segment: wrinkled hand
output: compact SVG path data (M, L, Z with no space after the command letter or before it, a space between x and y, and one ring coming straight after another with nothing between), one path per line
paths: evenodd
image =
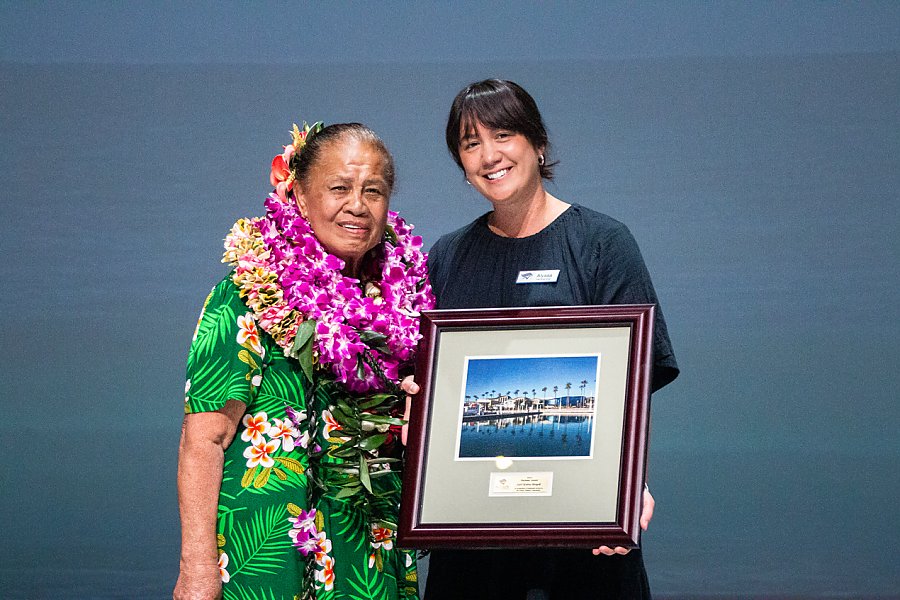
M218 565L187 566L183 564L173 593L173 600L218 600L222 598L222 582L219 571Z
M641 529L646 531L652 518L655 505L655 501L646 486L643 492L643 502L642 511L640 519L640 523ZM631 549L619 546L612 548L605 546L601 546L592 550L592 553L596 556L601 554L611 556L616 554L625 555L629 553Z
M420 388L415 382L412 375L410 375L403 379L399 387L407 394L405 402L405 407L403 419L408 422L410 417L411 405L411 396L417 394ZM401 429L401 443L406 446L408 433L408 424L404 424Z

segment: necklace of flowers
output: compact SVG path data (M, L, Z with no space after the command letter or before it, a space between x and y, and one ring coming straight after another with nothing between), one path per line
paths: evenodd
M260 327L269 333L287 355L298 359L311 381L313 364L329 368L338 382L354 392L382 391L399 378L399 367L410 360L420 337L418 319L421 310L432 308L435 302L427 278L421 237L412 235L412 228L396 213L389 211L384 241L375 254L380 254L380 278L364 284L358 279L343 275L344 261L326 252L293 202L284 202L276 192L265 201L266 217L239 220L226 238L223 261L235 267L232 278Z

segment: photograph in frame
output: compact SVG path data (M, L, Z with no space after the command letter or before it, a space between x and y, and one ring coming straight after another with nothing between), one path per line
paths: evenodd
M460 402L456 456L457 460L495 460L499 456L518 459L587 459L592 457L594 424L601 355L537 354L527 356L466 356L464 364L463 397Z

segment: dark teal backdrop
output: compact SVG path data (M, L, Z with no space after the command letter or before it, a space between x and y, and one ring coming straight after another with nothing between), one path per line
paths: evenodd
M429 242L487 210L487 204L465 185L442 144L443 120L457 89L487 75L515 79L533 93L544 113L560 165L551 192L627 222L641 245L665 309L683 376L653 399L650 480L658 511L643 541L653 589L659 598L900 598L900 517L898 372L900 161L900 4L756 3L491 4L312 4L42 3L4 2L0 7L0 241L3 302L0 442L5 450L0 499L0 597L159 598L170 593L178 567L178 524L174 480L186 351L201 301L223 273L220 242L235 218L260 214L270 162L295 120L363 121L381 133L396 156L399 179L393 202Z

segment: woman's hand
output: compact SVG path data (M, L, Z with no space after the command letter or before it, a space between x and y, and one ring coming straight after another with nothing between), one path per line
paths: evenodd
M219 600L222 596L222 584L218 564L200 565L190 565L182 564L178 579L173 594L173 600Z
M650 493L648 488L645 487L643 491L643 502L642 511L640 519L640 525L642 530L646 531L652 518L655 505L655 501ZM616 554L625 555L629 553L631 549L618 546L614 548L606 546L601 546L592 550L592 553L596 556L601 554L611 556Z
M413 376L411 375L403 379L400 385L401 389L406 393L405 406L403 419L408 422L410 417L411 405L411 396L417 394L420 388L415 382ZM405 446L407 442L408 430L408 423L401 427L401 443Z

